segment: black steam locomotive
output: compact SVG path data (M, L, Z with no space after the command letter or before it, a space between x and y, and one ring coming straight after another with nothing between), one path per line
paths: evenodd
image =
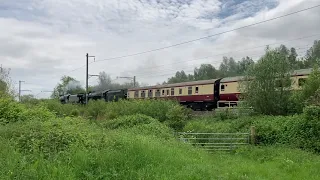
M113 101L117 101L120 99L126 99L127 97L127 89L120 89L118 90L108 90L97 92L89 92L88 95L88 101L95 100L103 100L107 102ZM73 95L69 94L60 96L60 102L63 104L69 103L74 104L86 104L86 95L85 93L81 93L79 94L75 94Z

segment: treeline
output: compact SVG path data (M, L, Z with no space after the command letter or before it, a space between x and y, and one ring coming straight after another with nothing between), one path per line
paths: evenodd
M186 74L183 70L176 72L175 76L169 78L165 83L175 83L191 81L203 80L220 78L244 75L247 71L249 67L255 64L252 58L247 56L238 61L237 61L232 57L223 57L222 62L217 70L212 64L202 64L198 67L195 68L193 74ZM320 58L320 41L315 39L313 46L309 48L306 52L304 57L298 58L297 50L293 47L288 49L285 45L281 45L277 48L277 52L281 54L285 57L288 62L291 69L297 69L312 68L314 64L316 64L318 59ZM268 47L266 47L266 50L271 49Z

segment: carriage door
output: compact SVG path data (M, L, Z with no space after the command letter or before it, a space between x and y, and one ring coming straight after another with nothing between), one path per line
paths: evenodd
M214 101L216 105L217 103L220 99L220 83L221 79L219 79L215 81L214 86Z

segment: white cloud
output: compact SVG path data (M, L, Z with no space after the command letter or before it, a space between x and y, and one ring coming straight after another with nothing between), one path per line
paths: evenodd
M248 0L237 4L232 0L227 1L209 0L125 0L31 0L27 1L23 0L10 1L0 0L0 51L1 65L12 68L12 77L15 81L22 80L26 81L25 88L32 89L36 94L42 90L51 90L56 84L64 73L85 65L85 54L95 55L97 60L139 52L174 44L221 32L285 14L315 5L320 2L316 0L266 0L262 1ZM272 43L279 42L318 33L320 16L319 8L308 11L274 21L188 44L156 52L115 60L92 63L89 67L90 74L96 74L102 71L110 73L112 77L121 76L137 76L137 80L150 84L163 81L177 70L183 69L190 72L196 65L207 62L218 66L223 55L239 58L246 55L258 56L264 52L264 47L245 51L229 52ZM313 42L319 36L286 43L289 47L293 46L300 47ZM84 84L85 76L85 67L67 74L76 78ZM213 57L201 60L191 60L213 55ZM93 77L88 82L96 82ZM50 93L42 93L41 96L46 96ZM268 4L276 4L274 8Z

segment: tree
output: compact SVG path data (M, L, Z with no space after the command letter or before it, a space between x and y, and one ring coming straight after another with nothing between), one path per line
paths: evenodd
M11 85L13 85L12 81L10 77L10 69L6 69L1 67L0 72L0 92L11 96L13 97L15 96L15 92L13 86Z
M295 48L291 48L290 51L288 58L290 65L292 69L300 69L300 65L297 60L297 57L298 55Z
M21 98L21 102L26 103L32 104L36 104L39 100L34 97L34 95L30 94L26 95L22 95Z
M254 61L251 59L253 58L251 58L247 56L247 57L241 59L243 60L239 61L238 62L237 75L244 75L246 71L250 68L250 66L254 65Z
M320 58L320 42L319 40L315 40L313 46L307 51L304 63L304 67L307 68L312 68L315 64L319 64L319 62L318 62Z
M312 72L308 77L308 78L304 84L302 88L301 94L303 102L305 100L306 100L312 96L314 96L315 92L319 89L320 89L320 72L318 66L319 65L314 65Z
M291 69L289 65L290 64L288 58L284 52L283 54L283 46L274 50L267 49L265 55L253 66L249 69L246 75L244 80L241 84L240 89L244 95L244 99L248 105L252 107L257 112L262 114L273 115L282 115L287 113L289 104L291 81L290 77L291 75Z
M210 64L201 64L200 68L195 68L194 73L194 79L197 80L205 80L218 78L219 75L217 70Z
M61 79L61 83L57 83L59 84L54 88L53 94L52 92L51 98L57 98L60 96L58 95L67 94L72 94L85 93L85 89L82 87L81 86L80 82L75 79L75 78L68 76L63 76Z
M223 57L223 60L221 64L220 65L219 69L221 77L235 76L239 74L237 72L238 70L238 66L236 62L232 57L228 58L229 57Z
M193 75L191 79L188 77L191 77L190 74L188 76L183 70L181 71L177 71L175 75L176 76L174 76L170 78L168 78L168 82L164 82L167 83L177 83L182 82L193 81Z

